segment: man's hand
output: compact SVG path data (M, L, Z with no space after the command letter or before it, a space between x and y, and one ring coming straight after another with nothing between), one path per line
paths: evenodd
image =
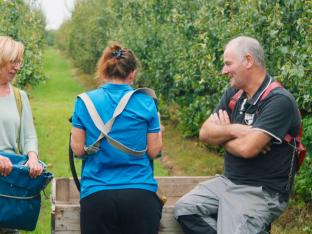
M5 157L0 155L0 172L2 176L7 176L11 173L12 169L12 167L13 167L11 162L9 158Z
M221 124L219 117L217 113L212 113L214 114L211 114L207 120L207 122L208 122L219 125Z
M41 174L43 170L43 166L42 165L39 161L37 156L36 153L32 152L29 152L28 154L28 158L29 158L25 165L29 167L29 173L30 177L35 178Z
M227 112L224 110L219 110L218 114L219 116L219 121L221 125L226 125L231 124L230 119Z
M210 121L215 124L223 126L230 125L231 125L230 127L231 135L234 137L232 138L237 138L242 137L250 133L251 126L239 124L231 124L230 119L227 112L224 110L219 110L218 113L214 113L209 117L208 121Z
M208 121L214 124L221 125L226 125L230 124L230 120L228 115L226 111L222 110L218 110L220 111L217 113L215 113L211 114L207 121Z
M261 151L262 154L265 154L269 152L270 150L271 152L271 144L272 146L271 140L269 143L265 145Z
M199 137L200 140L205 143L213 144L218 145L223 144L228 141L237 138L247 135L250 132L251 126L249 126L241 124L231 124L230 119L228 113L224 110L219 110L218 113L211 114L209 118L205 121L200 130Z

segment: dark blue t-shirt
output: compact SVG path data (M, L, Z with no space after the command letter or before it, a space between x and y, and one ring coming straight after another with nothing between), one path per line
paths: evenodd
M103 190L120 189L132 188L143 189L155 192L157 189L157 183L153 176L153 172L151 167L149 158L146 153L141 156L133 156L125 153L115 148L104 138L101 143L100 150L96 153L87 157L83 163L81 185L81 198L85 197L95 192ZM160 125L158 116L156 106L152 98L142 93L135 93L131 98L123 111L116 119L109 134L113 138L130 148L136 150L145 150L147 142L147 133L160 132ZM133 88L129 85L108 83L100 88L87 93L91 99L105 124L111 118L116 107L122 97ZM96 128L82 100L77 98L72 121L72 126L86 130L86 145L90 145L94 143L100 134L99 130Z
M300 118L298 108L293 97L288 91L283 88L279 88L272 90L264 100L260 101L261 95L273 80L267 75L261 86L255 94L250 100L246 100L246 95L244 92L237 102L232 112L228 105L232 96L238 91L232 88L228 89L223 96L219 105L216 109L216 111L220 109L226 110L230 117L232 123L236 123L250 125L256 130L261 131L272 136L272 143L271 150L265 154L260 154L253 158L247 159L233 155L226 151L224 155L224 172L225 176L235 183L258 186L262 186L266 189L284 194L287 199L289 192L287 188L289 185L289 174L291 170L291 164L294 148L283 141L286 134L297 135L299 130Z

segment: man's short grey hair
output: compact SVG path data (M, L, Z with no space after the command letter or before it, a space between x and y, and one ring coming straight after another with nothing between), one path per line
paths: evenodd
M229 41L225 47L226 48L230 45L234 47L238 56L240 56L242 60L246 54L249 53L254 59L256 64L262 67L265 67L264 58L264 52L262 47L258 41L254 38L246 36L239 36Z

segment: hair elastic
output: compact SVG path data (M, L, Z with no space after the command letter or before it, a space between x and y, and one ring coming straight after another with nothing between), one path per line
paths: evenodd
M114 51L113 50L112 54L116 59L120 59L122 56L122 49L118 49Z

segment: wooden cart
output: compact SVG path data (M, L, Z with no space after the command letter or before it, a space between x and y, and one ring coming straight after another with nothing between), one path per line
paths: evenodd
M51 221L52 233L57 234L80 234L79 216L80 212L79 197L79 193L72 179L66 178L55 178L52 183L52 206ZM167 201L163 209L162 217L159 230L159 234L174 234L183 233L179 225L173 216L173 208L176 201L183 195L192 189L200 182L208 179L211 177L196 177L186 176L184 177L158 177L156 178L159 183L159 188L162 194L163 194L167 197Z

